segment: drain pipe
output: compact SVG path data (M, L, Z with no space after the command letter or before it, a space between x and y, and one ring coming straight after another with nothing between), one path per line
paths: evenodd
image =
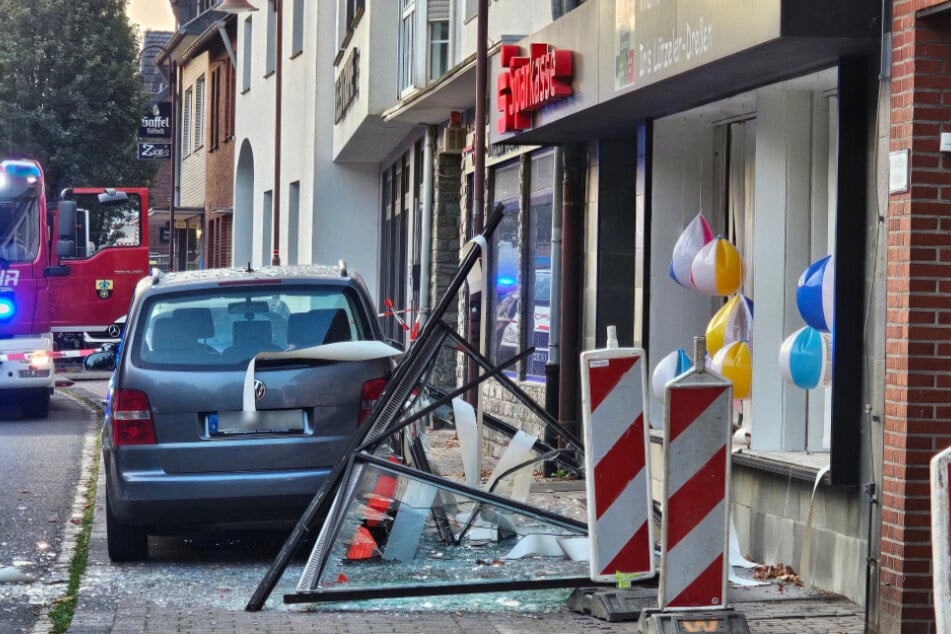
M436 131L436 127L427 124L423 152L423 183L420 237L420 244L419 303L418 325L420 329L427 321L430 308L431 268L432 248L431 242L434 187L434 151Z
M864 621L865 631L869 631L871 614L870 603L872 590L871 583L874 568L877 564L877 560L873 555L873 522L875 515L875 508L879 501L877 497L877 486L873 475L872 481L866 483L865 490L867 501L867 543L866 560ZM873 413L871 404L866 404L864 409L867 417L866 433L870 435L872 431L872 423L877 422L877 418ZM870 452L869 456L870 462L874 459Z
M545 367L545 409L554 419L558 420L560 361L560 335L561 313L562 232L563 174L563 151L561 147L556 147L553 156L551 245L550 304L548 355ZM543 441L550 446L556 446L557 434L547 426L544 431ZM543 465L543 473L547 476L551 476L555 469L554 462L546 461Z
M584 145L576 143L564 146L563 200L562 205L562 252L561 321L559 329L560 359L558 421L568 431L578 437L578 424L577 417L579 384L581 276L583 263L581 255L583 246L582 237L584 222L582 173L584 162Z

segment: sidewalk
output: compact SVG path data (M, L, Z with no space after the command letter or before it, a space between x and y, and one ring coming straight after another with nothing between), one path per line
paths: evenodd
M76 634L152 632L260 632L423 633L444 634L616 632L638 632L637 621L611 623L569 610L566 603L568 591L547 591L543 593L522 593L517 597L484 595L469 601L478 611L450 604L451 597L424 597L407 601L397 610L389 603L378 601L342 604L282 604L283 587L296 582L293 570L288 570L262 612L248 613L242 609L253 588L219 588L223 592L234 592L222 606L187 599L173 600L147 591L127 588L130 575L140 575L148 564L117 566L110 563L106 550L103 477L100 473L87 569L80 591L77 609L69 633ZM744 615L752 632L771 633L798 632L831 633L863 633L863 608L847 600L787 584L774 583L754 588L730 587L730 605ZM538 483L533 484L533 493L584 498L584 486L570 486L577 483ZM96 403L104 396L105 382L73 379L76 383L67 389ZM637 588L629 604L647 608L656 606L656 587Z

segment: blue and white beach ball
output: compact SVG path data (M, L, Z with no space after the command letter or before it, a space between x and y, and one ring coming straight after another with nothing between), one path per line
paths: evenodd
M810 265L799 278L796 294L797 306L802 317L809 326L821 331L831 332L834 321L834 292L835 264L831 255L818 260Z
M819 389L828 387L832 378L832 333L818 331L809 325L796 331L783 342L779 355L779 362L783 377L786 381L806 390Z
M681 347L669 354L660 361L655 368L652 377L651 387L654 395L660 403L665 403L665 388L667 383L671 380L692 369L692 363L686 352Z
M671 278L680 285L689 289L695 288L691 279L691 266L699 250L713 239L713 233L702 213L698 213L682 232L673 249L669 273Z

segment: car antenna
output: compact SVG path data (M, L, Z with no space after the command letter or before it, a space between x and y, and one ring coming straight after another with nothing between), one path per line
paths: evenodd
M251 265L251 261L248 261L246 272L250 273L254 272L253 269Z

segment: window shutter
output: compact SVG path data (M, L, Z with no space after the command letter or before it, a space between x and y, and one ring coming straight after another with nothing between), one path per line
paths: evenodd
M427 21L434 21L449 20L450 12L449 0L428 0Z

